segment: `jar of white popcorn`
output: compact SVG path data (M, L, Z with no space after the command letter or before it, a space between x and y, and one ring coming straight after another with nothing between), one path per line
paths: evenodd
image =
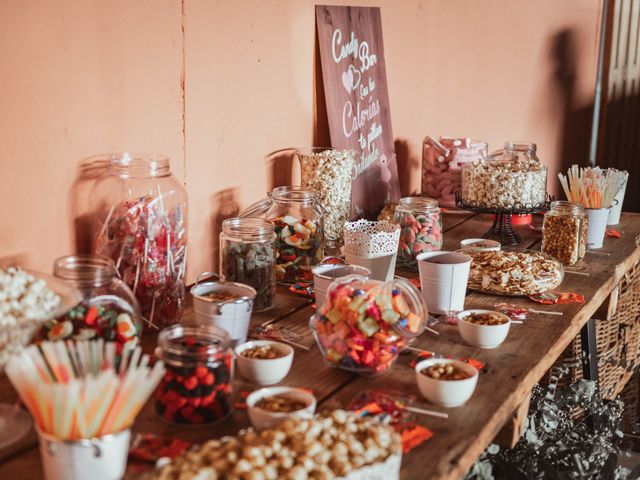
M320 201L326 212L324 220L325 233L325 248L329 250L337 249L343 245L343 224L350 219L351 195L355 158L355 151L346 149L335 149L323 147L311 147L296 150L296 155L300 162L302 186L313 189L318 193Z
M461 192L463 202L473 205L499 209L521 210L544 204L546 200L546 190L547 168L539 160L536 154L536 145L532 143L505 142L505 148L492 153L487 161L483 160L462 166L462 187Z

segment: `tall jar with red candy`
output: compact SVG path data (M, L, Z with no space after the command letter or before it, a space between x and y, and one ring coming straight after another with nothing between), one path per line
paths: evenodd
M275 267L276 279L279 283L290 284L298 282L313 282L311 268L322 261L324 254L324 221L325 211L320 202L320 198L315 190L302 187L284 186L275 188L266 198L254 204L241 213L239 217L259 217L268 219L274 223L276 236L276 262Z
M310 326L316 342L329 365L364 375L375 375L391 367L409 339L418 336L424 331L426 319L428 315L427 307L419 291L407 280L397 278L387 282L371 280L359 275L350 275L334 280L329 286L325 302L317 314L311 317Z
M211 326L186 326L178 324L169 327L160 332L155 355L165 363L166 372L156 390L155 405L157 413L166 420L174 423L196 425L217 422L227 417L232 411L232 397L233 357L230 338L224 330Z
M53 275L74 286L82 295L81 302L61 317L45 322L35 336L37 341L46 340L52 341L76 339L88 340L101 338L116 343L117 355L121 354L123 350L133 349L139 342L142 326L138 303L130 290L124 282L117 278L114 261L105 257L85 255L60 257L54 262Z
M187 195L184 188L171 173L168 156L124 153L109 155L106 173L97 180L92 192L93 210L96 216L95 239L95 252L113 259L120 278L129 286L140 303L145 330L157 332L164 327L178 322L184 307L187 248Z
M395 210L394 221L400 225L401 231L398 249L397 264L403 268L417 270L416 256L424 252L441 250L443 241L442 222L441 214L437 200L424 197L407 197L401 199Z

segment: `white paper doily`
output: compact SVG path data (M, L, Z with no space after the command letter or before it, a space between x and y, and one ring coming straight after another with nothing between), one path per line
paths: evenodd
M391 254L397 251L400 235L400 226L386 221L371 221L362 219L354 222L345 222L344 227L344 249L353 255L363 256Z

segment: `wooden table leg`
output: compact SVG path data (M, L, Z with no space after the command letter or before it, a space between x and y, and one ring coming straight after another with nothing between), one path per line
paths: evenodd
M597 344L595 324L596 319L592 318L582 327L580 334L581 338L582 364L583 368L583 379L590 380L598 381L598 359Z

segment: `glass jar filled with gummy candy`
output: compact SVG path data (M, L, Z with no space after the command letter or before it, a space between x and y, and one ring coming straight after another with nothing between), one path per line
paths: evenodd
M292 284L298 282L313 282L311 268L322 261L324 254L324 218L325 212L315 190L302 187L284 186L275 188L266 199L259 201L240 213L240 217L259 217L268 219L274 223L276 236L276 263L275 267L276 279L279 283Z
M82 301L58 318L46 321L40 328L36 335L36 341L47 340L51 341L75 339L85 340L100 339L116 343L116 352L119 356L123 351L132 349L139 344L142 328L139 305L129 288L117 277L114 262L105 257L85 255L59 257L54 263L53 275L73 286L81 293Z
M406 197L401 199L395 210L394 222L400 224L401 230L398 251L397 264L401 267L417 270L416 256L421 253L441 250L443 241L442 220L437 200L425 197Z
M178 322L184 308L187 243L187 194L183 186L171 173L169 158L161 155L120 153L108 155L107 172L97 180L92 192L92 210L95 216L94 237L94 252L112 259L115 264L119 277L128 285L139 302L144 322L144 330L157 332L164 327Z

